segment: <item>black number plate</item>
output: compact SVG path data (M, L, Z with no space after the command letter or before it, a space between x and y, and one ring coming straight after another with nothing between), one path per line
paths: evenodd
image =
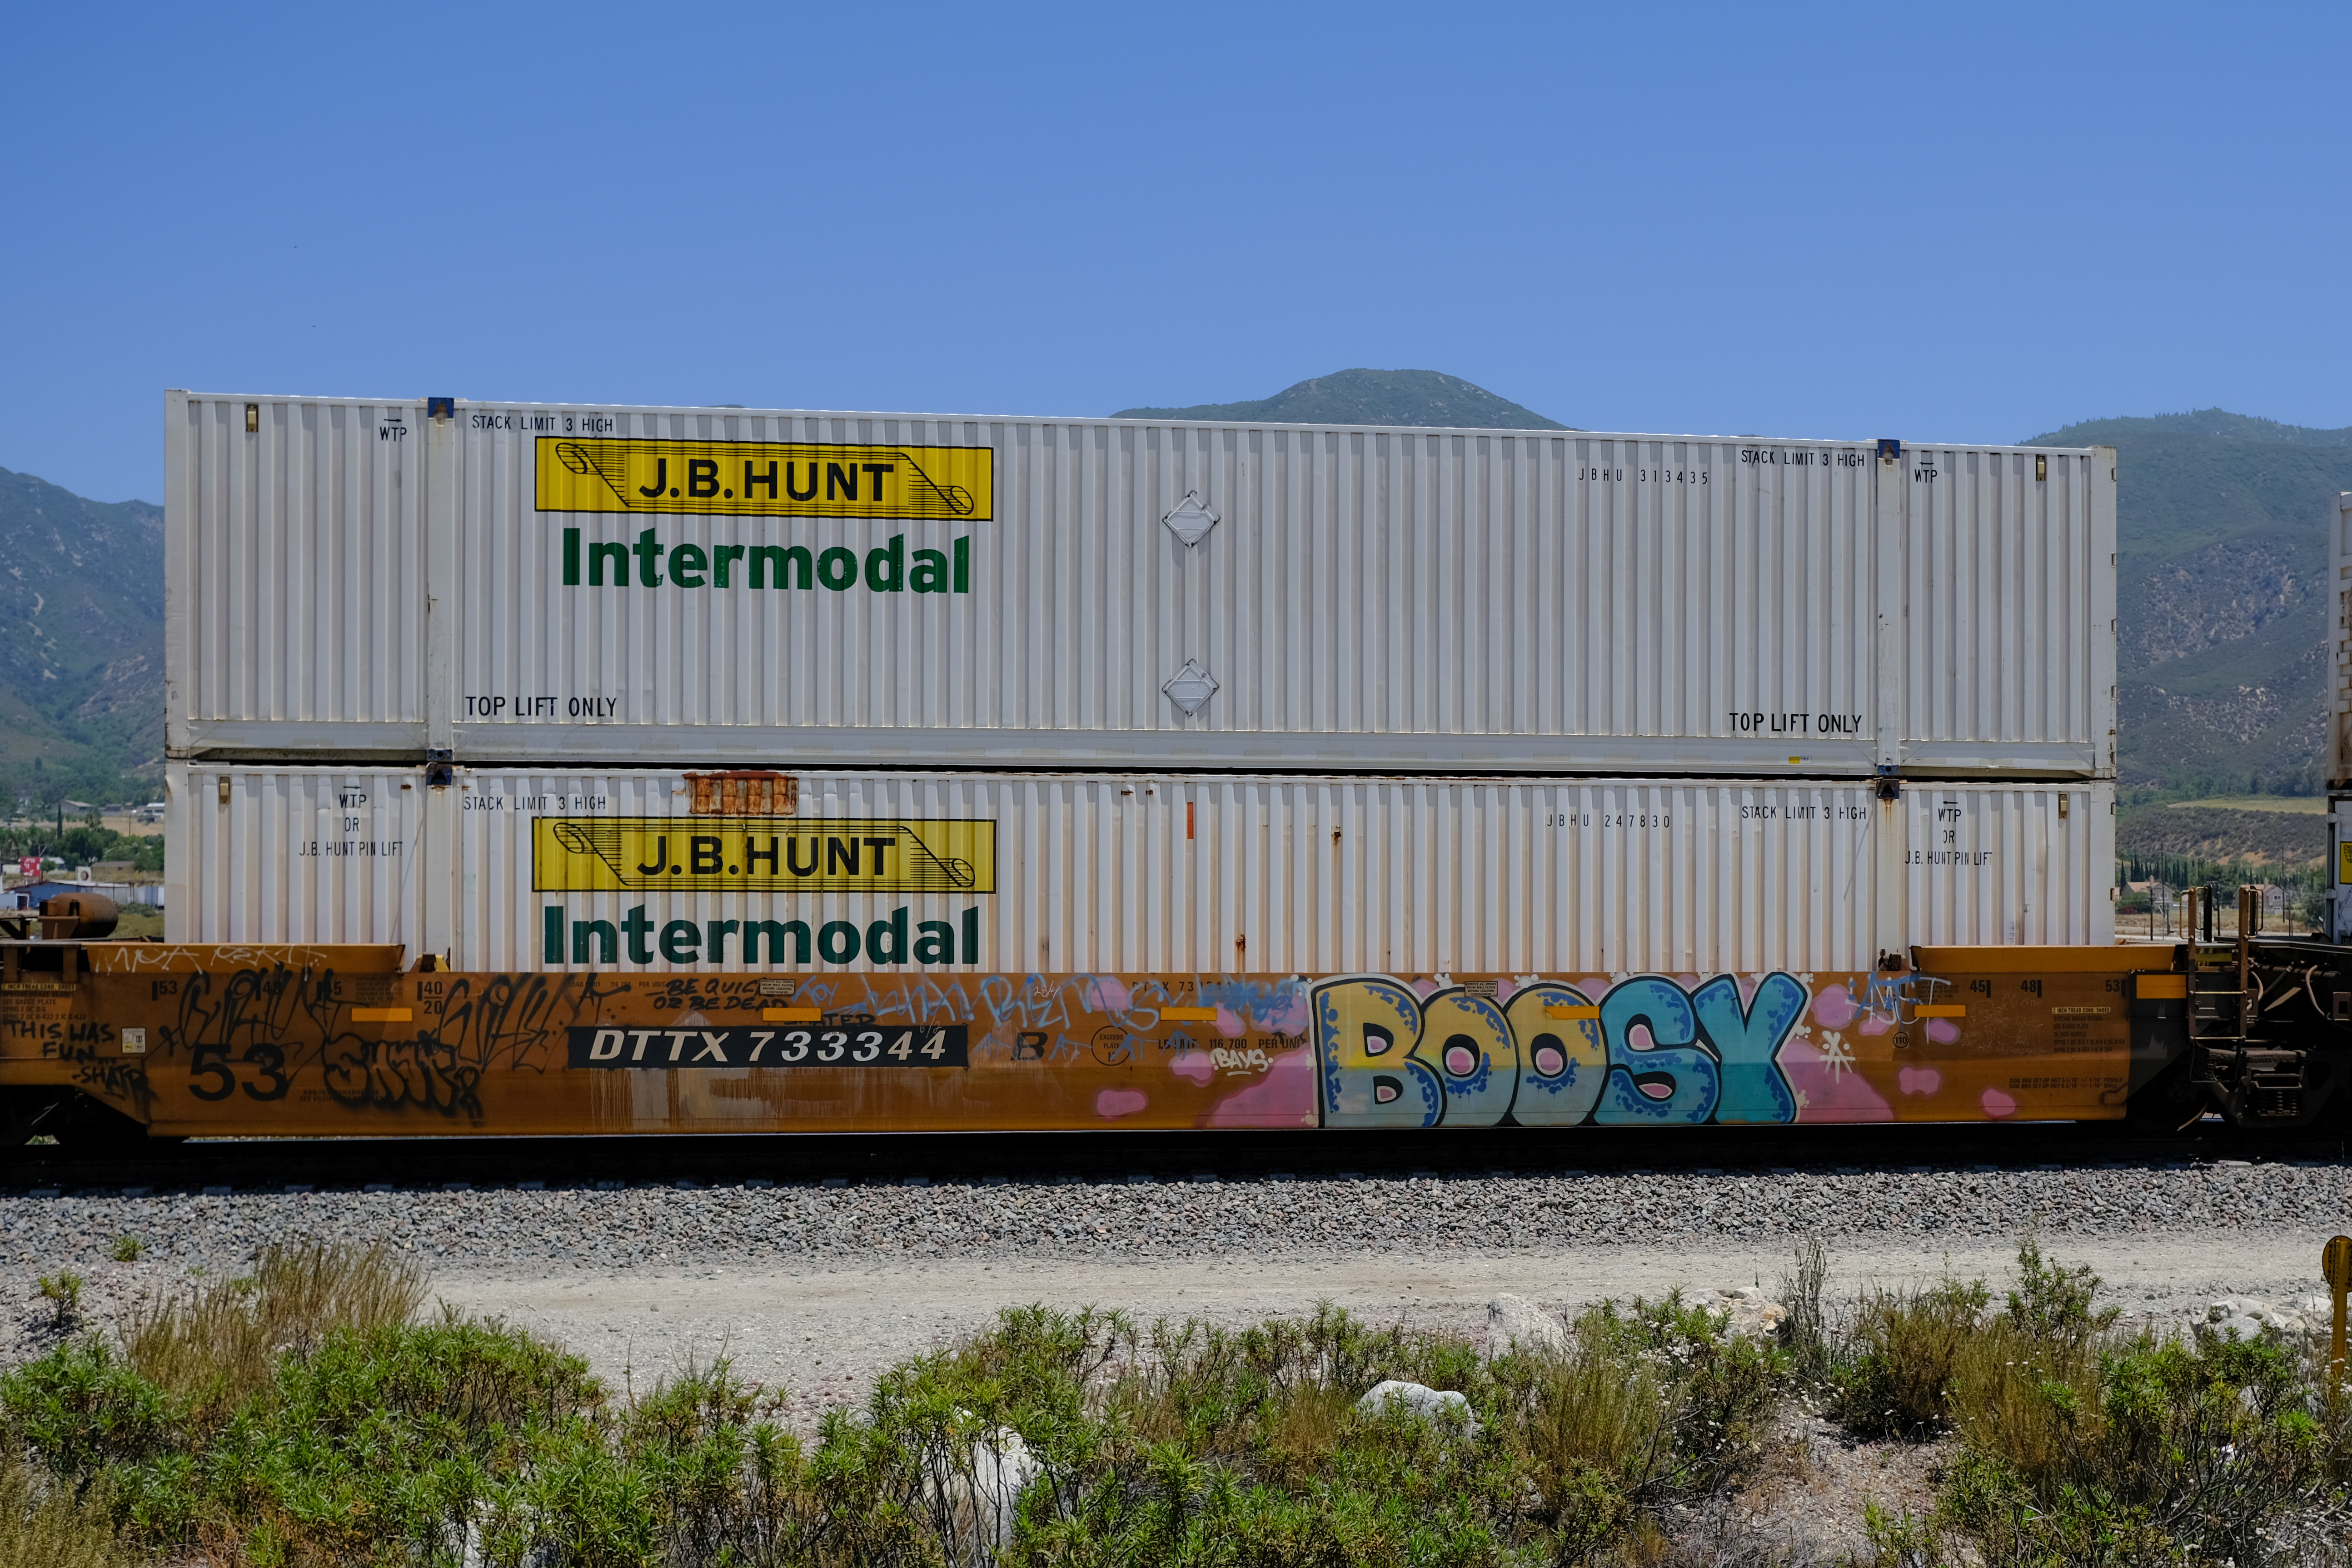
M877 1068L961 1068L968 1066L968 1026L964 1025L888 1025L865 1023L783 1027L573 1027L569 1030L569 1066L577 1068L639 1068L644 1069L833 1067Z

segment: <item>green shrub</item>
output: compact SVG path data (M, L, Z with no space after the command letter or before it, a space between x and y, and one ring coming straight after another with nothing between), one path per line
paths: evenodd
M38 1293L51 1305L51 1330L62 1332L73 1327L79 1321L84 1280L81 1277L69 1273L61 1273L56 1276L41 1276L37 1282Z
M0 1417L12 1439L36 1452L52 1471L79 1486L122 1461L137 1462L168 1450L176 1440L179 1414L171 1400L100 1341L72 1342L0 1377Z
M2115 1311L2095 1310L2096 1276L2051 1265L2030 1241L2020 1247L2020 1283L2006 1310L1958 1358L1948 1394L1963 1447L1939 1497L1937 1522L1988 1568L2007 1564L2256 1563L2279 1561L2292 1534L2342 1504L2330 1472L2329 1443L2315 1413L2318 1396L2298 1346L2223 1337L2200 1325L2189 1336L2112 1336Z
M2095 1310L2093 1304L2102 1280L2087 1265L2069 1270L2045 1258L2032 1237L2020 1240L2018 1254L2018 1287L2008 1293L2004 1317L2008 1324L2030 1340L2042 1344L2079 1346L2111 1330L2120 1315L2119 1309Z

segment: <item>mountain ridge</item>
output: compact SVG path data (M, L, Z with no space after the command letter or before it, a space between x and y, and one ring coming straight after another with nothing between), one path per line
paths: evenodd
M0 787L13 781L17 794L43 800L79 789L110 795L118 774L151 768L163 752L163 511L152 502L94 502L27 473L0 470L0 625L15 633L0 639Z
M2107 436L2118 431L2138 434L2155 431L2320 447L2352 447L2352 426L2337 429L2297 426L2257 416L2237 415L2217 407L2178 414L2116 417L2081 421L2020 443L2026 446L2078 446L2112 444Z
M1137 407L1120 410L1109 417L1201 422L1259 422L1282 424L1392 426L1410 425L1460 428L1572 429L1465 380L1429 370L1385 371L1356 368L1300 381L1268 398L1181 407Z

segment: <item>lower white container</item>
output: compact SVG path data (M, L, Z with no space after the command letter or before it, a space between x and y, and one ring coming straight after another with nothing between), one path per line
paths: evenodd
M834 970L1236 973L1595 973L1855 971L1910 944L2085 944L2112 941L2113 785L1908 784L1890 802L1866 782L1802 785L1744 782L828 772L719 774L662 770L570 773L458 769L438 788L419 769L251 768L173 763L169 770L169 940L210 942L397 942L468 971L583 970L694 973Z

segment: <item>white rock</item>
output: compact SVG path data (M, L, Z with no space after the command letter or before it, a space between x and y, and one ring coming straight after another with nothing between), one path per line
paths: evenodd
M2227 1337L2257 1338L2266 1331L2296 1339L2314 1330L2314 1323L2294 1304L2280 1305L2251 1298L2230 1296L2210 1302L2207 1310L2207 1321L2220 1328ZM2324 1331L2329 1320L2323 1316L2317 1320L2317 1327Z
M1039 1473L1042 1465L1017 1433L1008 1427L997 1426L974 1444L971 1456L973 1503L981 1529L992 1545L1001 1548L1011 1544L1020 1496Z
M996 1426L978 1435L961 1457L940 1448L930 1454L925 1489L927 1502L946 1504L950 1516L958 1521L959 1533L976 1544L1003 1549L1012 1542L1021 1495L1043 1467L1015 1430Z
M1497 1351L1512 1344L1525 1350L1559 1352L1567 1348L1567 1333L1561 1322L1528 1298L1503 1292L1487 1303L1487 1331L1489 1347Z
M1728 1332L1737 1337L1764 1339L1774 1335L1787 1314L1784 1305L1768 1299L1761 1290L1752 1286L1720 1291L1698 1290L1690 1299L1693 1305L1728 1318Z
M1418 1384L1389 1379L1376 1385L1359 1401L1358 1409L1366 1414L1379 1414L1398 1402L1423 1419L1436 1419L1441 1412L1457 1412L1466 1424L1466 1430L1475 1436L1481 1427L1465 1395L1456 1391L1438 1391Z

